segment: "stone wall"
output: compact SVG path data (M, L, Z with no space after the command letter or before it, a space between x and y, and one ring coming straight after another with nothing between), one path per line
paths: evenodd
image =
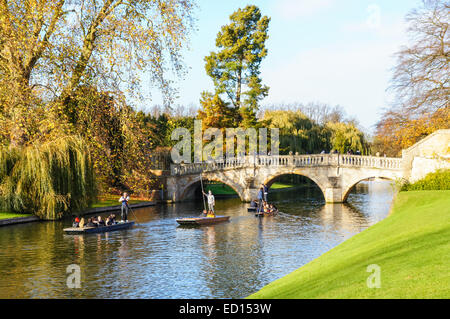
M439 130L431 134L414 145L402 152L403 162L403 177L411 182L414 182L424 177L429 173L433 172L440 169L450 168L450 129L445 130Z
M423 178L428 174L436 171L440 169L450 169L450 160L446 159L433 158L415 157L412 164L411 173L409 180L412 184L413 183Z

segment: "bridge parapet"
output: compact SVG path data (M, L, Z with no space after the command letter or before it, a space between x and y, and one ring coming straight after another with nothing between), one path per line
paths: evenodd
M345 155L344 155L340 155L339 161L339 166L348 167L359 167L376 168L385 169L400 170L402 167L403 159L401 158L376 157L372 156Z
M394 158L367 156L353 155L328 154L318 154L314 155L298 155L276 156L245 156L236 158L228 159L222 162L217 162L211 161L202 163L182 164L171 164L171 174L175 176L197 174L204 172L250 167L317 167L321 166L340 167L349 167L376 168L392 170L400 170L402 167L402 158Z
M245 167L248 162L248 157L240 157L238 158L227 159L226 161L219 162L211 161L207 161L202 163L180 164L171 164L171 174L175 176L195 174L200 174L198 173L209 171L213 171L238 168Z

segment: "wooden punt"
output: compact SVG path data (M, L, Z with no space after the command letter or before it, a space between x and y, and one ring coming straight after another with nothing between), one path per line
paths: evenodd
M278 211L276 211L272 213L259 212L255 213L255 216L258 217L269 217L276 216L278 213Z
M222 222L229 221L230 217L231 216L217 216L215 217L209 217L189 218L185 218L175 220L181 225L188 226L196 226L209 225L216 224Z
M74 235L81 234L100 233L113 231L126 229L131 228L134 224L136 222L130 221L128 222L120 223L120 222L116 224L108 226L97 227L93 227L73 228L74 227L69 228L65 228L64 231L66 234L70 234Z
M257 211L257 207L249 207L247 208L248 212L256 212Z

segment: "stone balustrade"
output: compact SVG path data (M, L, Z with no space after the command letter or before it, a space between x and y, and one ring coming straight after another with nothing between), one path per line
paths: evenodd
M182 164L171 164L171 174L175 176L194 174L198 174L202 172L207 172L248 167L320 167L324 166L374 168L398 170L402 168L402 158L393 158L369 156L333 154L315 154L313 155L298 155L276 156L246 156L228 159L222 162L212 161L207 161L202 163Z

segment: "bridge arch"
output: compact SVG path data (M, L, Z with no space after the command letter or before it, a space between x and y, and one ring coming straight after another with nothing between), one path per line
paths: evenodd
M343 194L343 202L347 202L348 196L349 198L350 193L353 188L354 187L361 182L364 181L371 179L378 179L394 181L395 179L394 177L390 176L369 176L365 177L360 177L356 179L355 179L346 185L345 186L343 189L342 196Z
M202 176L203 182L208 181L213 181L222 183L232 188L243 202L244 199L243 194L243 187L240 185L226 178L222 178L215 176ZM200 176L197 176L189 183L181 189L180 194L179 201L183 201L189 198L190 196L201 183Z
M278 178L283 176L294 175L301 176L306 178L310 180L321 190L323 198L325 199L325 196L326 184L318 178L317 178L306 172L302 171L301 172L297 171L286 171L283 170L267 176L263 179L263 183L269 186L269 189L276 180Z

